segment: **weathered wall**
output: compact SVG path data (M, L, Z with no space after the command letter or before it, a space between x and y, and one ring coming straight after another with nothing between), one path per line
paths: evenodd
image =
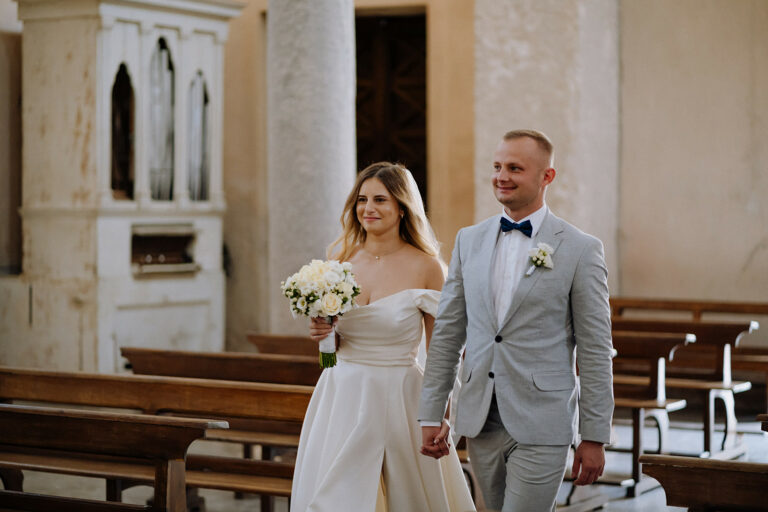
M618 209L617 199L619 146L618 123L618 5L616 0L592 0L584 2L563 2L559 0L522 0L511 2L475 0L475 117L474 126L475 148L475 221L499 213L501 208L493 196L490 182L492 154L503 134L510 129L535 128L549 135L555 146L556 179L548 189L547 202L554 213L601 239L605 246L611 290L617 290L619 261L616 241Z
M624 0L621 5L622 49L622 142L620 235L622 295L768 302L768 91L768 2L761 0L681 0L674 2L650 0L641 3ZM763 329L744 343L768 345L767 317L763 319Z
M629 295L735 300L768 300L768 79L768 3L763 0L682 0L675 2L651 0L643 2L622 1L622 117L621 214L622 294Z

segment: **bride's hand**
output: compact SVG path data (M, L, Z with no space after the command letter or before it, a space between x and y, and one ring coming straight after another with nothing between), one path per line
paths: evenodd
M422 426L422 446L419 453L438 459L445 455L449 455L450 441L450 426L447 420L444 420L440 427Z
M335 317L332 324L328 324L324 318L316 317L312 317L309 329L310 338L317 342L319 342L327 337L331 333L333 326L335 326L338 320Z

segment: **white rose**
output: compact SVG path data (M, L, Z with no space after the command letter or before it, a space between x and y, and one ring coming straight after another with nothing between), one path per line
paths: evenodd
M311 317L318 317L323 316L321 310L321 306L320 301L315 301L309 305L309 308L307 314Z
M324 274L323 278L329 286L335 286L338 282L342 280L342 274L332 269L328 269Z
M347 297L351 297L353 293L354 289L352 285L345 281L338 284L337 288L341 294Z
M342 300L337 294L333 293L328 293L323 296L320 302L321 302L321 308L324 316L333 316L338 315L342 306Z
M347 272L351 272L352 270L352 264L349 262L345 262L341 264L343 270Z

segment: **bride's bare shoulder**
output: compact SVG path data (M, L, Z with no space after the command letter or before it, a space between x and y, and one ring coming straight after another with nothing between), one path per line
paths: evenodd
M418 275L423 276L424 282L420 287L430 289L440 290L444 281L444 272L442 263L437 257L430 255L416 248L411 246L412 257L410 258L416 268Z

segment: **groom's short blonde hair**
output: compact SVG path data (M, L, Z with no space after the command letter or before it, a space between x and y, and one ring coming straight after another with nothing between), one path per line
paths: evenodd
M504 134L503 139L506 141L526 137L533 139L545 153L548 158L549 165L551 168L554 164L554 148L553 144L547 135L539 131L530 129L519 129L510 131Z

